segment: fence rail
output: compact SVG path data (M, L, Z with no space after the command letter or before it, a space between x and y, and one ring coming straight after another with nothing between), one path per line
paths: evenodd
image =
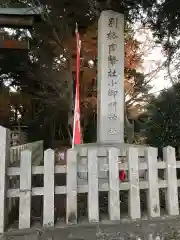
M31 200L32 196L43 196L43 225L47 227L54 226L54 219L55 195L66 194L66 224L75 224L78 222L77 205L77 197L79 193L87 193L88 203L88 219L89 223L97 223L100 221L99 210L99 192L108 192L109 198L109 220L119 220L122 218L120 208L121 208L120 199L121 191L125 190L129 192L129 216L132 220L141 218L140 197L140 189L147 189L148 216L154 218L160 216L160 209L159 188L167 188L166 205L169 216L179 215L178 187L180 187L180 180L177 179L176 168L180 168L180 161L176 161L175 153L175 149L171 147L167 147L163 149L163 161L157 161L157 148L146 147L141 155L138 148L130 147L125 150L123 149L111 148L104 150L101 156L102 149L92 147L81 150L79 148L75 149L69 149L67 153L67 166L55 165L55 150L49 149L44 152L44 166L34 166L32 160L32 151L28 149L21 151L21 162L20 167L5 167L8 160L8 130L3 129L3 135L0 135L0 154L1 158L0 165L0 232L4 231L6 224L5 220L6 216L6 198L10 199L16 197L20 198L19 205L19 229L31 228ZM10 177L15 176L20 176L20 187L16 189L8 189L6 185L6 176ZM35 175L44 175L44 187L32 187L32 177ZM55 174L66 174L66 186L55 186ZM119 170L123 168L128 172L128 178L126 182L120 182L119 177ZM158 169L165 169L165 180L158 179ZM140 180L139 175L141 170L147 170L147 179ZM79 175L84 174L86 181L78 181ZM106 173L107 178L102 181L100 177L101 173Z

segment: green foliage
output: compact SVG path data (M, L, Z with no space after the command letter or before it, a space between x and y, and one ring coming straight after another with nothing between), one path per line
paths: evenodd
M50 140L54 138L67 138L68 134L67 128L69 113L71 109L72 73L70 64L72 53L65 43L74 36L75 24L77 22L81 33L86 31L87 27L97 20L102 10L111 9L125 14L127 26L125 37L128 38L128 32L132 23L139 21L148 26L152 29L157 41L163 44L168 57L167 67L174 56L178 59L177 51L179 48L179 43L176 37L179 36L180 28L180 4L179 0L174 0L173 4L168 0L163 1L149 0L127 0L123 1L117 0L78 0L74 1L70 0L41 0L35 1L17 0L1 1L3 7L16 7L33 6L33 2L37 4L41 3L44 8L42 17L43 21L30 30L31 37L22 30L16 30L12 36L15 39L30 39L31 51L28 53L15 54L9 53L1 54L1 58L0 81L11 80L11 84L19 87L19 93L29 93L32 107L26 111L24 106L22 113L25 120L22 124L27 124L30 129L35 129L41 139L45 137ZM153 125L156 119L161 119L162 123L157 125L164 128L164 122L167 124L165 132L170 131L171 124L167 114L163 122L160 112L156 110L159 103L164 102L155 100L157 106L149 106L148 113L152 114L148 119L148 141L156 145L163 139L168 139L168 142L173 142L173 136L160 132L159 127ZM144 76L132 68L124 73L128 76L134 77L135 84L133 89L128 86L130 98L127 103L127 110L136 103L142 103L146 97L150 88L149 83L144 81ZM90 131L86 128L87 138L87 142L90 136ZM163 95L167 94L165 91L160 97L164 99ZM62 62L63 57L66 57L66 62ZM179 62L177 60L176 67L177 71ZM150 129L156 129L152 134ZM152 123L152 115L155 118ZM16 108L21 109L19 104ZM177 126L174 123L173 129ZM93 124L91 129L95 129ZM22 106L24 99L21 100ZM152 137L156 135L159 137ZM143 97L141 93L144 93Z
M164 90L155 100L148 105L146 115L147 119L146 126L146 131L147 143L153 146L159 147L163 147L169 145L174 147L179 146L180 138L180 82L167 90Z

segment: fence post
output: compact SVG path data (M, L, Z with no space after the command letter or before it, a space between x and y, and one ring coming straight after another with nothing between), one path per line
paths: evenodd
M67 152L67 184L66 182L67 188L67 194L66 201L67 199L66 219L66 223L69 224L76 224L77 222L77 151L72 149L69 149Z
M32 162L31 158L32 154L31 151L27 150L25 150L21 152L21 159L20 166L21 164L20 179L20 194L19 213L19 229L21 229L30 228L31 212L31 185L32 169Z
M159 217L160 215L159 196L158 180L157 163L157 149L152 147L148 147L145 151L145 156L147 163L148 167L147 172L148 170L148 183L149 187L148 192L148 210L150 217Z
M54 173L55 155L54 150L50 149L49 149L44 152L44 204L43 225L47 227L53 227L54 225L54 187L55 189L54 182Z
M5 228L6 220L6 190L7 192L6 186L7 182L6 175L6 171L9 159L10 143L10 130L7 129L1 126L0 127L0 233L3 233Z
M128 166L129 176L130 192L129 207L129 211L131 219L138 219L141 217L140 204L140 198L139 179L139 165L138 152L138 148L131 148L131 147L127 149Z
M119 195L120 197L119 190L119 159L118 161L119 150L115 148L111 148L108 152L109 168L109 210L110 220L120 220L120 200Z
M177 184L176 164L175 148L169 146L164 148L163 149L163 159L166 163L166 177L168 186L167 188L167 192L166 203L169 216L170 215L179 215L178 191Z
M94 223L99 222L99 201L98 184L98 164L97 153L97 149L88 149L88 214L89 222Z
M88 149L88 215L89 221L90 223L94 223L99 222L99 203L98 184L98 164L97 153L97 149Z

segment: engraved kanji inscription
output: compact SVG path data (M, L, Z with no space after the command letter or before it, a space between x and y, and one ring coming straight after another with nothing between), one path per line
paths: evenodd
M108 49L109 47L109 54L110 54L116 51L117 47L117 44L115 43L111 43L113 44L109 44Z
M109 86L113 87L117 85L117 81L112 79L108 85Z
M109 55L108 57L108 61L110 65L114 66L118 61L116 57L116 56Z
M110 108L112 110L113 109L115 113L117 109L117 102L115 101L112 102L108 103L108 107L110 111Z
M117 90L109 89L108 92L108 96L113 96L115 98L118 92Z
M111 102L108 104L108 119L111 120L117 120L117 102L115 101Z
M108 22L108 26L111 28L115 27L116 29L118 25L118 18L116 18L110 17Z
M119 37L116 35L116 32L110 31L107 35L107 39L110 40L115 40Z
M115 68L114 70L110 69L109 69L108 73L108 77L116 77L117 75Z
M110 128L109 130L108 128L108 132L110 135L114 135L118 133L117 132L116 128Z
M117 114L115 113L113 114L109 114L108 117L109 120L117 120Z

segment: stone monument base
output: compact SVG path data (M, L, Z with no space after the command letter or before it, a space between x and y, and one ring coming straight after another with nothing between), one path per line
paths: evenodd
M139 156L144 156L144 152L147 147L150 147L147 145L142 145L134 144L122 143L116 144L118 143L108 143L110 144L104 143L100 143L96 142L98 143L89 143L85 144L75 145L75 149L79 150L77 151L83 150L80 152L83 152L87 150L89 148L95 148L103 150L102 149L108 150L110 148L115 147L113 148L123 149L125 150L131 147L134 147L139 149Z
M88 184L88 176L87 169L88 161L87 157L88 153L88 149L97 149L98 163L99 179L99 183L108 183L108 172L101 169L104 169L104 166L108 166L108 162L107 153L108 149L113 148L117 148L121 150L120 153L119 157L123 157L123 161L126 161L126 150L131 147L133 147L138 148L139 154L139 159L140 163L145 161L144 155L145 157L145 151L148 146L146 145L139 145L133 144L121 143L117 144L117 143L112 144L94 143L88 143L90 144L85 144L77 145L74 147L77 151L79 153L78 168L80 170L86 171L84 172L78 173L78 184L82 185L87 184ZM145 178L146 176L146 171L144 170L140 170L139 174L140 178Z
M97 142L95 143L89 143L77 145L74 146L77 147L118 147L116 148L123 147L127 147L125 148L132 147L139 147L141 148L148 147L148 145L140 145L136 144L120 143L101 143Z

